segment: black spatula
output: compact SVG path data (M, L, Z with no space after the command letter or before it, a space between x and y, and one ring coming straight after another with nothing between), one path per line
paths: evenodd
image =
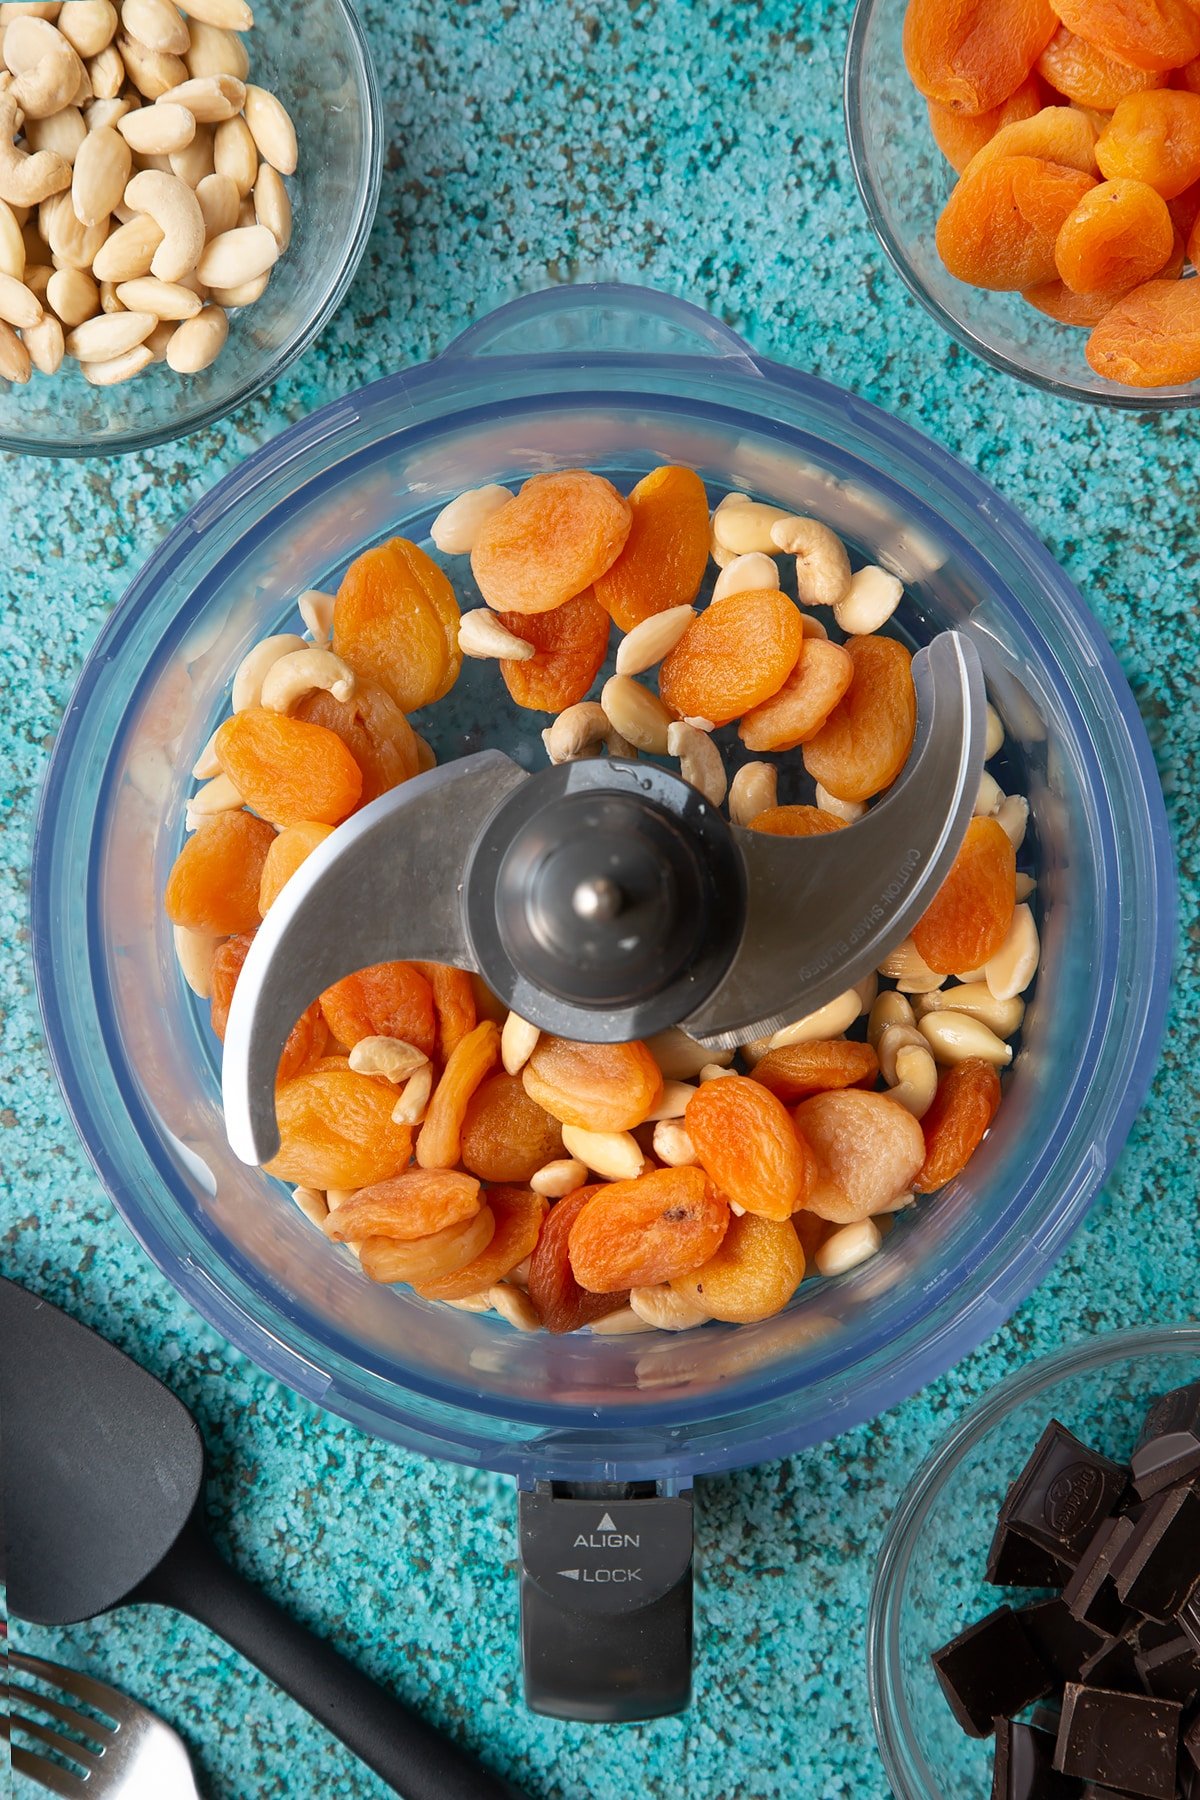
M77 1622L127 1603L153 1602L182 1610L215 1630L300 1703L407 1800L522 1800L516 1789L488 1773L235 1573L213 1549L203 1519L204 1446L191 1414L161 1383L86 1327L19 1286L0 1277L0 1418L5 1569L11 1614L47 1626Z

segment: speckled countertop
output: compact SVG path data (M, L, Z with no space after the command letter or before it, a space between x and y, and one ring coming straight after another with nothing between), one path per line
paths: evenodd
M386 100L389 151L371 248L340 316L281 383L216 429L138 457L80 464L0 459L4 560L4 847L0 1265L108 1334L167 1380L200 1418L212 1453L211 1511L219 1540L250 1576L539 1799L878 1800L886 1794L864 1695L863 1625L874 1552L905 1479L948 1424L999 1377L1037 1353L1098 1329L1196 1312L1200 819L1200 683L1196 679L1197 417L1088 410L1013 385L948 343L884 264L853 190L841 123L840 76L849 7L845 0L631 0L595 10L577 0L373 2L365 16ZM1135 688L1157 751L1183 867L1182 961L1171 1027L1154 1090L1113 1180L1060 1265L1002 1333L924 1394L823 1450L703 1484L699 1492L697 1701L686 1717L612 1731L537 1720L520 1705L512 1493L498 1477L425 1462L358 1435L260 1375L186 1308L128 1237L80 1153L48 1065L30 984L25 871L30 824L48 747L85 652L134 571L184 510L252 448L333 395L435 352L467 322L516 289L596 274L664 285L714 310L765 352L816 371L882 404L951 446L1021 508L1098 612ZM383 1795L362 1766L198 1625L147 1609L68 1631L22 1633L30 1645L111 1678L151 1701L184 1732L211 1800Z

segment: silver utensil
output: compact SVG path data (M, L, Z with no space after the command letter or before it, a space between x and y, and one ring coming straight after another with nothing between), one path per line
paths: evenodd
M11 1760L13 1769L68 1800L112 1800L200 1800L186 1747L173 1729L138 1702L108 1684L15 1649L8 1647L8 1667L32 1678L39 1686L4 1683L11 1736Z

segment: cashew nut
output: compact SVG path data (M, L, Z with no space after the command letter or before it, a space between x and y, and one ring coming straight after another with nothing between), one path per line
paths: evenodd
M677 1121L665 1120L655 1124L652 1141L654 1154L658 1161L669 1167L675 1167L695 1165L698 1159L695 1147L684 1126Z
M518 1075L531 1055L541 1035L539 1028L526 1021L514 1012L510 1011L501 1032L501 1060L505 1072L512 1076Z
M870 1009L867 1036L870 1047L877 1049L883 1034L889 1027L899 1025L911 1028L915 1026L914 1008L905 996L894 990L886 990L879 993Z
M349 1067L356 1073L380 1077L396 1083L402 1082L428 1062L428 1057L420 1049L408 1042L386 1036L367 1036L352 1047L349 1053Z
M654 1109L647 1114L645 1122L650 1123L681 1119L685 1113L688 1104L697 1090L694 1084L673 1079L664 1081L660 1098Z
M772 557L760 551L751 551L736 556L723 567L715 582L711 598L713 603L730 595L757 590L773 591L779 589L779 573L777 565Z
M697 729L686 721L675 721L669 725L667 733L667 754L679 758L682 778L698 790L714 806L721 806L727 791L727 778L720 752L708 733Z
M952 1010L978 1019L1001 1038L1010 1038L1021 1028L1025 1011L1025 1002L1018 995L998 1000L985 979L942 989L917 997L915 1008L916 1016L920 1019L933 1012Z
M896 576L875 565L868 565L857 571L851 578L843 597L834 604L834 616L839 627L851 635L866 635L876 632L893 614L903 595L903 585Z
M679 1293L669 1285L650 1287L635 1287L630 1292L630 1306L635 1315L646 1324L655 1329L671 1332L687 1330L704 1323L712 1316L692 1298Z
M212 963L219 938L187 927L173 926L174 945L177 960L186 983L199 998L208 999L212 993Z
M333 614L336 597L320 590L307 589L298 596L297 605L306 628L316 644L327 644L332 636Z
M756 816L776 806L778 779L777 769L773 764L756 761L747 763L736 771L729 792L730 818L735 825L748 827Z
M21 126L23 114L10 87L0 87L0 198L13 206L32 206L69 188L72 180L72 168L65 158L55 152L44 150L31 155L17 148L13 141Z
M851 571L848 555L842 542L828 526L819 521L790 515L779 520L771 529L772 542L785 553L795 555L798 597L802 604L835 606L844 598L851 582Z
M433 1083L433 1069L431 1064L427 1061L415 1069L409 1077L392 1111L391 1118L393 1123L414 1126L422 1122L432 1093Z
M859 1016L862 1009L860 996L855 989L851 988L812 1013L776 1031L769 1039L769 1048L773 1049L837 1037L847 1030Z
M749 553L768 553L772 548L774 527L788 516L783 510L751 499L743 494L736 493L725 496L713 514L712 528L714 538L720 549L738 556Z
M530 1185L533 1191L549 1198L562 1198L585 1184L587 1176L587 1170L584 1164L576 1158L561 1158L546 1164L531 1176Z
M17 104L28 118L39 119L49 117L72 103L84 74L82 64L73 47L55 30L54 39L32 65L16 75L11 91Z
M909 937L893 948L877 965L877 973L896 982L902 993L923 993L942 987L946 977L932 970L922 957Z
M460 617L458 635L459 646L464 655L476 659L498 659L512 661L530 660L536 653L535 645L511 632L488 607L467 611Z
M125 203L150 217L163 232L163 239L151 260L150 273L162 280L176 282L196 268L205 247L205 228L200 206L193 191L177 176L146 168L134 175L125 190Z
M285 633L263 639L248 651L234 674L231 697L231 711L238 713L262 704L261 698L264 681L272 665L286 655L309 648L297 634Z
M649 753L659 755L667 754L667 732L673 716L661 699L629 676L615 674L606 682L601 695L601 707L612 727L628 742Z
M329 649L313 645L307 645L301 649L282 655L270 665L262 683L260 704L269 711L286 713L308 693L318 689L329 692L337 702L346 702L354 696L356 685L355 671Z
M558 764L598 754L600 743L604 744L610 755L631 757L636 753L616 728L604 708L594 702L580 702L564 710L549 729L543 733L543 740L552 764Z
M970 1058L979 1057L997 1066L1005 1066L1012 1062L1012 1048L979 1020L952 1010L929 1013L919 1021L918 1028L927 1041L936 1061L950 1066Z

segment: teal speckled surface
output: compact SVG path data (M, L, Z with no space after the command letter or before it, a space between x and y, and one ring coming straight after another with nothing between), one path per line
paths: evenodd
M201 1420L212 1454L210 1509L220 1543L252 1578L538 1799L880 1800L887 1792L871 1734L864 1682L864 1619L874 1553L903 1484L952 1419L1002 1375L1040 1352L1099 1329L1195 1312L1200 791L1195 418L1083 409L1013 385L946 341L885 265L853 190L841 121L840 76L849 8L845 0L628 0L596 11L576 0L373 2L365 16L385 95L390 148L375 235L342 314L280 384L216 429L141 457L104 462L0 461L6 697L0 718L5 775L3 1090L0 1099L2 1268L108 1334L171 1384ZM516 289L596 274L662 284L714 310L765 352L816 371L882 404L951 446L1022 509L1095 607L1130 676L1155 742L1183 867L1182 970L1160 1073L1116 1174L1060 1265L1002 1333L922 1395L823 1450L705 1483L699 1493L697 1700L688 1715L654 1725L609 1730L536 1720L520 1704L512 1492L498 1477L426 1462L360 1436L260 1375L187 1309L134 1245L93 1177L65 1117L40 1034L29 969L25 870L30 825L47 750L84 654L134 571L184 510L248 451L328 398L439 349L467 322ZM121 1683L172 1719L193 1749L202 1791L213 1800L377 1800L383 1785L200 1626L142 1608L66 1632L21 1631L23 1643Z

